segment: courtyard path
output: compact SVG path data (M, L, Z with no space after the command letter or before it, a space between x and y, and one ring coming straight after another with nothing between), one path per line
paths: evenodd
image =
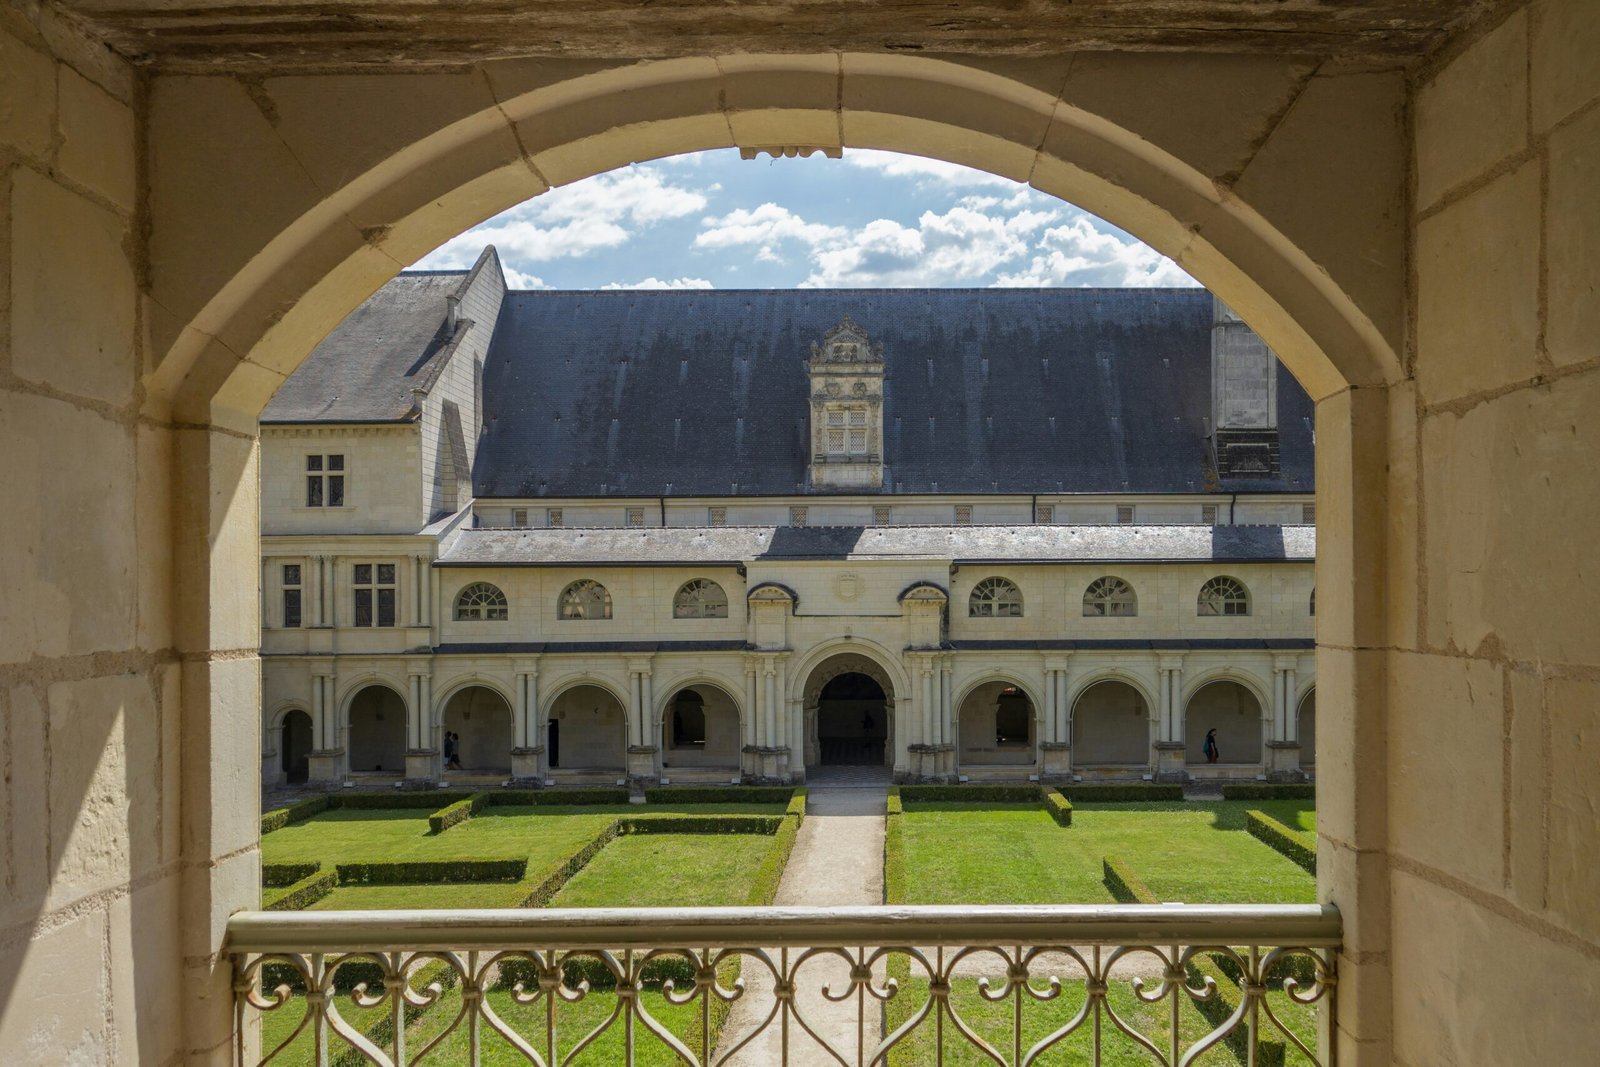
M873 905L883 902L883 857L887 788L813 786L809 790L807 813L777 893L775 904L814 906ZM824 985L840 990L849 986L849 967L837 957L820 957L805 964L796 993L797 1010L853 1065L863 1042L869 1051L881 1038L879 1002L869 998L864 1020L853 997L835 1004L821 995ZM747 963L743 970L747 993L734 1005L723 1030L717 1055L721 1055L754 1031L774 1008L771 974L757 964ZM777 1019L727 1062L732 1067L765 1067L782 1061L782 1029ZM788 1063L801 1067L831 1065L837 1062L801 1028L790 1023Z

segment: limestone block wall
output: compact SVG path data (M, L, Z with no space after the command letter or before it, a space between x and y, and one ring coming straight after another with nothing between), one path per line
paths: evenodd
M1393 626L1385 673L1363 683L1386 688L1389 706L1387 783L1360 769L1356 781L1386 800L1393 972L1393 1057L1404 1064L1582 1062L1600 1040L1600 1019L1552 990L1600 986L1600 868L1592 861L1600 826L1595 759L1600 746L1600 581L1593 527L1595 455L1600 454L1600 70L1600 19L1588 0L1543 0L1519 6L1419 74L1413 105L1415 167L1409 219L1415 276L1413 381L1396 392L1389 421L1416 496L1386 520L1411 549L1395 555L1390 576ZM1348 740L1322 722L1320 773ZM1321 834L1344 842L1363 829L1318 821ZM1492 989L1461 980L1494 959Z
M429 520L464 507L471 498L472 470L482 429L481 401L483 365L505 293L505 283L497 262L487 262L472 277L458 304L458 316L473 323L438 373L422 403L422 431L420 437L420 484L423 512Z
M391 426L265 426L261 432L262 472L261 478L262 534L412 533L422 528L430 518L418 496L422 442L418 424ZM342 507L307 507L307 455L344 455L345 498Z
M0 565L0 1057L8 1062L163 1063L226 1038L226 1031L182 1037L186 980L212 971L217 916L202 895L186 896L187 870L215 859L224 879L254 881L254 835L196 815L210 804L210 771L188 780L188 762L208 760L209 738L180 717L183 694L213 691L219 712L254 719L254 655L249 640L237 644L237 660L218 662L175 630L171 581L174 553L173 467L178 456L204 455L205 432L178 428L165 413L148 407L140 379L151 358L140 337L147 312L138 301L138 91L132 70L43 11L28 22L15 6L0 10L0 457L0 491L8 503L0 525L7 548ZM249 477L240 493L253 496L254 454L247 441L222 446ZM233 777L231 794L248 806L253 795L254 773ZM253 606L251 582L228 599Z

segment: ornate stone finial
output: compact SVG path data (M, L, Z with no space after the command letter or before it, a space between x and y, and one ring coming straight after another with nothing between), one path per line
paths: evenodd
M865 331L846 312L836 326L826 331L820 348L814 341L811 346L813 361L840 363L861 363L882 362L882 344L873 345Z

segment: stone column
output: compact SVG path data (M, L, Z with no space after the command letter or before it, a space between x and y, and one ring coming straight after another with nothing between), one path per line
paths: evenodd
M261 561L259 605L261 610L261 625L263 629L273 628L275 615L270 606L274 599L271 595L273 584L271 580L271 574L273 559L269 557L263 557ZM277 598L279 604L281 605L281 598Z
M538 712L538 669L536 664L523 663L517 666L514 685L515 705L513 712L512 778L515 784L525 787L536 787L544 784L545 755L544 733Z
M311 715L313 727L313 748L309 755L308 777L310 781L332 786L343 780L342 758L344 754L337 731L337 720L331 664L321 664L312 667Z
M1299 757L1300 747L1298 742L1293 703L1296 687L1297 656L1287 655L1274 658L1272 706L1268 719L1262 724L1267 731L1265 743L1267 777L1269 781L1278 782L1301 781L1305 777L1300 768Z
M650 705L653 693L651 678L652 667L649 658L629 661L630 683L630 728L633 739L627 750L627 777L635 783L659 781L659 773L655 764L660 749L649 741L648 725L652 712Z
M412 662L409 668L409 679L407 735L407 749L405 753L405 776L401 788L423 789L432 787L437 771L436 753L429 735L429 665L425 662Z
M1181 704L1181 682L1182 656L1161 655L1158 660L1158 677L1160 681L1158 718L1159 722L1158 740L1155 744L1156 754L1155 780L1159 782L1186 782L1189 777L1186 767L1186 743L1184 733L1184 719Z
M1064 656L1052 656L1046 660L1044 676L1044 725L1045 739L1039 746L1039 772L1041 781L1066 781L1072 778L1071 766L1070 713L1067 700L1069 660Z
M939 657L939 721L940 725L939 736L940 753L938 762L940 778L945 781L955 781L957 772L956 765L956 724L954 720L955 710L953 706L953 660L948 654Z
M755 657L747 655L743 659L745 680L744 706L741 710L741 722L743 742L741 754L741 776L747 783L759 777L760 765L758 748L760 716L758 676L759 664Z
M319 629L323 624L324 617L322 600L323 592L323 579L322 572L324 557L319 555L310 557L306 561L306 593L307 603L306 608L308 626Z

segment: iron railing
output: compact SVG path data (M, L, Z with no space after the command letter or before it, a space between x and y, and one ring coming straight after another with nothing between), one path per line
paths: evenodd
M516 1063L540 1065L682 1063L696 1065L994 1063L999 1065L1145 1063L1174 1067L1205 1063L1333 1065L1332 1007L1341 918L1332 906L1067 905L1015 907L738 908L241 913L229 920L228 945L235 967L237 1063L382 1065Z

